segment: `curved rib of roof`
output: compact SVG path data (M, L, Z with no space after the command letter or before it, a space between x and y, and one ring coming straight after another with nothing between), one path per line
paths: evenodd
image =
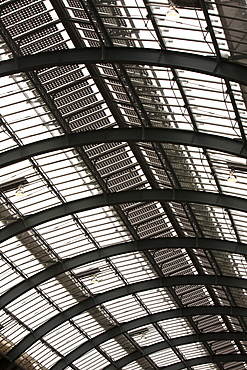
M165 369L246 370L246 224L247 169L246 162L246 65L245 18L246 4L237 2L175 1L180 19L169 21L169 1L131 0L3 0L0 5L1 40L0 151L1 280L0 369L59 369L78 370L121 369L126 370Z

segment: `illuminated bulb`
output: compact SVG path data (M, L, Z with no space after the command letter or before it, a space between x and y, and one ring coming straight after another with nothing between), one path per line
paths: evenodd
M142 333L141 338L141 340L146 340L146 334L144 333Z
M228 178L228 182L236 183L237 181L237 177L235 176L233 171L230 171L230 174Z
M16 196L21 197L25 196L24 195L24 187L21 185L19 185L17 191L16 192Z
M92 283L94 284L98 284L99 282L99 281L96 275L94 275L91 280Z
M176 6L171 6L167 13L166 14L166 18L170 20L174 20L175 21L179 19L180 15L178 11L175 7Z

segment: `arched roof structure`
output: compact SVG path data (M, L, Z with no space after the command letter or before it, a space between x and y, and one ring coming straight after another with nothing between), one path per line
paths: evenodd
M246 111L247 83L246 18L247 6L245 0L177 0L173 2L165 0L1 0L0 5L0 220L0 370L178 370L247 370L247 261L246 213L247 209L247 115Z

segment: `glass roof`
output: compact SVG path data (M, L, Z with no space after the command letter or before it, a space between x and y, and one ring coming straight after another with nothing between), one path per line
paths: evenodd
M0 369L5 370L176 370L247 370L247 345L245 337L247 322L247 245L246 220L247 204L246 95L247 57L246 18L247 6L245 0L175 0L0 0L0 256ZM120 59L124 49L125 60ZM215 62L213 70L207 67Z

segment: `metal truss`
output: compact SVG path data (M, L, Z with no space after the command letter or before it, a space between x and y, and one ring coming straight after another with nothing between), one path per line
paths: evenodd
M24 352L37 341L41 339L46 334L73 317L104 303L109 301L140 292L158 288L163 288L180 285L200 285L207 286L218 285L228 287L233 287L241 289L247 289L247 283L246 279L228 276L206 275L180 275L182 276L162 277L131 284L105 292L89 298L75 305L56 315L30 333L8 352L7 357L9 361L13 362Z
M247 67L224 59L220 59L212 57L209 58L204 56L181 52L143 48L113 47L106 47L102 46L101 48L90 48L59 50L52 52L44 52L26 56L19 57L0 62L0 77L17 73L31 71L49 67L73 64L81 64L114 63L138 65L147 65L163 67L177 68L206 74L217 77L224 78L246 85L247 85Z
M186 145L219 151L245 158L247 158L247 147L245 143L221 136L191 131L167 128L133 128L129 129L119 128L117 129L110 129L81 132L74 134L69 134L39 141L29 144L4 152L0 154L0 168L33 157L33 156L77 146L92 144L114 142L145 142L168 143Z
M46 222L54 220L64 216L70 215L74 213L85 211L100 207L115 205L131 202L147 202L156 201L186 203L190 202L195 203L209 205L247 212L247 200L243 198L227 195L209 192L205 192L189 190L173 189L158 189L144 190L123 191L115 193L106 193L85 198L59 205L27 216L17 221L10 224L0 231L0 242L31 229L31 228Z

